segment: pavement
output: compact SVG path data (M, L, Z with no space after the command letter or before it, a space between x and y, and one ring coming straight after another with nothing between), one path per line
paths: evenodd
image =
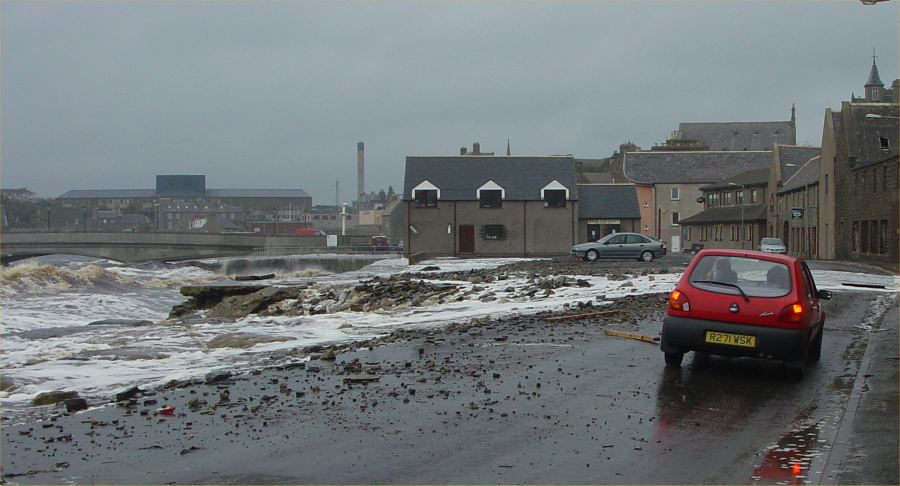
M878 331L870 334L870 339L858 373L845 421L840 430L822 478L823 484L899 484L898 460L900 456L897 437L900 427L898 392L900 377L898 370L898 324L900 317L896 303L885 316Z

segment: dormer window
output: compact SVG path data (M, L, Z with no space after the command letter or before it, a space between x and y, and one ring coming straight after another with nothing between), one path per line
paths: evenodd
M412 189L415 208L437 208L437 202L440 196L440 190L428 181L426 180Z
M889 152L890 150L890 143L888 138L886 137L878 137L880 138L880 142L881 150L884 152Z
M568 189L557 181L555 180L541 189L541 198L543 199L545 208L565 208L569 193Z
M415 207L420 208L424 208L429 207L433 208L437 207L437 190L416 190L415 193Z
M491 179L477 190L477 196L479 200L479 208L502 208L502 202L505 196L505 190L493 181Z

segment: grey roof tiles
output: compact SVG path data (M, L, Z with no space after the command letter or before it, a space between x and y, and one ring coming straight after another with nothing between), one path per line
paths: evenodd
M687 218L680 220L680 224L688 225L697 224L739 223L743 217L745 223L753 221L766 221L766 206L762 204L743 205L743 214L741 210L741 205L714 207L706 209L702 212Z
M784 180L783 186L778 192L788 192L818 182L820 161L821 157L817 156L808 161L790 177Z
M781 181L785 181L789 178L811 159L820 155L822 149L818 147L786 146L777 146L776 156L779 160L781 173Z
M792 145L796 143L794 127L790 121L773 121L771 122L715 122L693 123L681 123L679 129L685 139L702 141L713 151L723 150L738 151L771 150L776 144L787 144Z
M511 156L408 156L406 159L403 198L409 200L413 198L412 189L426 180L440 189L440 200L477 200L477 189L489 181L493 181L505 190L505 200L541 200L541 189L555 180L569 189L569 200L578 200L574 159L570 156L523 157Z
M769 167L771 163L771 151L681 151L669 152L655 151L653 152L629 152L625 154L624 171L627 178L632 182L644 184L673 183L713 183L751 170Z
M579 201L578 211L580 219L600 219L605 218L640 219L640 213L637 198L634 186L629 184L590 184L586 185L578 185Z

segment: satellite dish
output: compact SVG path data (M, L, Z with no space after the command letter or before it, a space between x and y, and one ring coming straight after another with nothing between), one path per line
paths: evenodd
M705 198L701 196L696 199L696 202L700 203L704 203L705 202Z

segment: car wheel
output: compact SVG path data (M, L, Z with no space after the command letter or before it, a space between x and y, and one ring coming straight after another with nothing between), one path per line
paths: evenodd
M824 331L824 324L823 324L817 336L813 341L810 346L809 350L808 355L809 360L814 362L819 360L821 356L822 343Z
M599 258L599 254L597 250L591 249L586 252L585 257L586 260L592 262L596 262Z
M679 367L681 364L685 353L673 353L665 352L665 362L667 366Z
M788 379L792 381L802 381L805 373L805 370L803 366L785 366L785 374Z
M655 258L653 253L650 251L645 251L641 253L640 259L645 262L652 262Z
M694 367L700 369L704 369L709 366L710 358L710 354L705 352L694 351L693 358L692 362Z

